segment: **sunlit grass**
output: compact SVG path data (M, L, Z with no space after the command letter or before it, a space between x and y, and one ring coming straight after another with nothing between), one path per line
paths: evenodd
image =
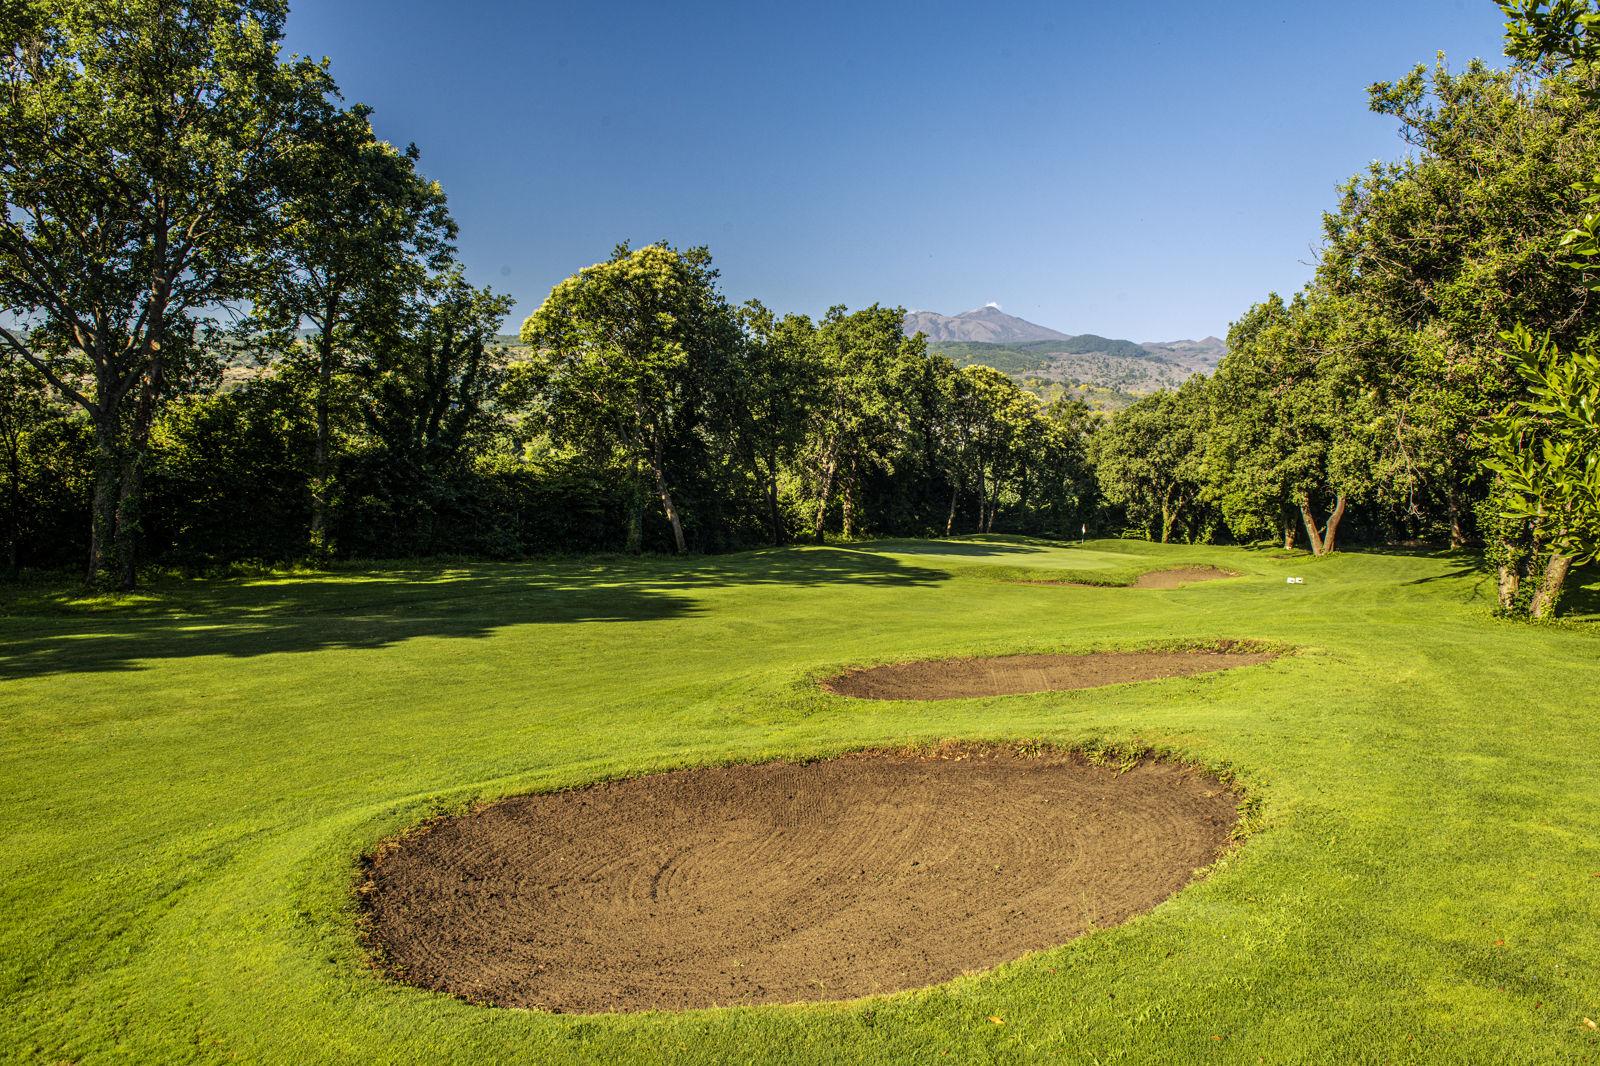
M1111 1062L1580 1061L1600 1055L1600 969L1600 584L1576 592L1566 627L1526 627L1489 617L1490 581L1465 555L1347 555L1321 560L1266 551L1106 542L1061 546L990 539L791 548L716 558L375 566L192 582L169 576L133 598L86 597L60 586L12 592L0 623L0 783L6 832L0 863L0 1047L31 1061L969 1061L1047 1058ZM364 848L436 811L497 795L667 767L950 738L1164 748L1235 772L1257 803L1252 837L1208 878L1137 921L936 989L849 1004L590 1018L483 1009L387 983L367 967L353 929L353 869ZM1298 654L1252 669L1107 689L920 704L859 702L821 694L809 679L860 662L1209 640L1254 640L1295 647ZM1219 565L1242 577L1171 591L1021 585L1019 573L1116 579L1183 563Z

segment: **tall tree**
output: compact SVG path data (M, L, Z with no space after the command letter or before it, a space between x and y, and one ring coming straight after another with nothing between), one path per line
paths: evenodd
M467 459L484 428L488 404L499 389L504 369L492 346L502 322L514 304L510 297L467 284L458 266L428 280L400 306L364 325L355 342L357 357L352 366L363 421L384 462L423 478L442 472Z
M610 260L587 268L556 286L542 305L523 325L520 338L534 353L519 370L522 392L542 409L554 434L565 441L602 450L618 449L635 470L647 471L672 530L676 551L687 552L687 540L674 494L675 476L668 459L676 444L702 424L714 383L734 360L740 337L736 316L720 292L709 252L702 247L681 251L659 242L636 250L620 245Z
M1483 521L1495 533L1487 555L1498 567L1500 609L1542 620L1555 614L1572 568L1600 557L1600 358L1595 337L1593 312L1587 313L1574 351L1562 351L1548 330L1536 337L1523 320L1502 335L1510 362L1523 387L1486 422L1483 435L1489 450L1483 465L1494 475ZM1600 9L1590 0L1509 0L1499 5L1507 16L1507 54L1554 85L1572 84L1592 109L1600 93L1595 66L1600 57ZM1600 291L1593 267L1600 258L1600 177L1591 177L1574 187L1586 195L1574 221L1565 227L1560 246L1569 252L1573 280L1591 291Z
M1142 526L1163 543L1169 542L1179 522L1187 520L1192 533L1196 524L1191 520L1202 496L1203 449L1208 420L1203 395L1195 384L1175 392L1166 390L1142 399L1122 411L1092 438L1091 456L1101 494L1108 502L1123 506L1130 521Z
M1088 452L1099 421L1083 401L1064 395L1045 405L1031 421L1020 452L1022 482L1019 505L1031 529L1044 529L1058 536L1069 536L1083 530L1097 503L1093 474L1089 464Z
M279 198L280 157L294 145L303 120L333 89L325 70L310 62L281 63L277 54L287 10L283 0L17 0L0 11L0 306L26 325L0 329L0 339L89 416L94 426L95 476L89 580L127 587L134 582L144 466L152 423L165 396L181 385L195 321L210 308L246 294L250 252L263 245Z
M312 460L309 547L316 557L328 554L329 514L337 464L331 423L336 379L349 363L352 345L365 320L400 304L424 283L429 271L445 269L456 232L441 186L418 175L416 146L401 150L379 139L373 131L368 107L339 108L330 102L280 160L285 195L269 240L264 247L250 292L258 323L308 372L316 429ZM313 333L308 343L300 344L299 331L308 323Z
M792 466L804 441L806 413L815 400L818 378L815 352L816 330L809 317L792 314L778 317L755 300L740 309L743 338L736 365L721 386L727 397L723 409L727 431L762 486L767 505L771 542L782 545L787 536L780 500L780 481L784 468Z
M1547 337L1537 338L1520 326L1508 335L1516 368L1527 384L1527 391L1490 422L1486 432L1491 454L1486 464L1497 476L1496 492L1488 502L1505 532L1490 557L1498 564L1501 608L1541 619L1554 615L1571 569L1600 557L1600 355L1591 344L1576 352L1561 352ZM1531 594L1523 589L1532 580Z
M959 368L949 381L949 421L954 442L953 457L955 464L952 500L946 527L948 535L956 517L956 503L963 489L971 492L977 504L975 532L992 532L1003 489L1014 478L1020 486L1028 466L1022 453L1041 411L1039 403L1000 371L977 363Z
M1454 544L1468 539L1468 521L1484 487L1480 425L1522 389L1499 335L1518 320L1570 346L1592 327L1594 300L1581 276L1563 265L1572 255L1562 243L1567 221L1579 210L1582 193L1573 187L1600 165L1600 111L1583 85L1569 75L1537 77L1474 63L1455 73L1440 64L1373 87L1371 108L1395 119L1412 154L1398 163L1378 164L1345 186L1338 208L1325 217L1326 244L1318 268L1318 285L1407 341L1381 350L1390 365L1368 367L1366 377L1385 381L1391 438L1384 449L1391 462L1384 481L1405 487L1406 509L1449 528Z
M903 333L904 309L874 305L852 313L842 306L832 307L817 328L815 348L820 379L818 399L811 411L808 444L814 500L813 538L820 543L824 539L829 509L836 496L841 502L841 529L847 538L855 533L857 496L863 476L886 462L904 422L894 389L897 363L926 349L923 337L906 338Z
M1378 384L1365 375L1371 364L1382 363L1389 335L1357 307L1313 289L1287 303L1275 295L1250 310L1229 332L1229 351L1207 389L1212 421L1207 436L1206 478L1210 494L1236 536L1250 536L1272 531L1292 546L1296 521L1305 529L1312 552L1319 555L1336 551L1340 526L1351 503L1376 494L1386 422Z

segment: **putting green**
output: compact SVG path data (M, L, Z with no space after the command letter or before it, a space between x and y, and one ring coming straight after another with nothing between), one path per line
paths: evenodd
M1600 911L1600 580L1576 593L1566 627L1528 628L1488 617L1489 580L1461 556L1348 555L1318 561L1266 552L1105 542L1068 546L990 539L777 550L690 560L612 560L368 570L163 585L128 601L82 601L36 589L13 593L0 627L0 786L6 830L0 865L0 1048L23 1061L964 1061L1045 1057L1115 1061L1574 1061L1600 1056ZM618 1016L557 1015L483 1008L387 981L366 964L351 890L362 850L433 813L504 795L683 766L949 739L1154 747L1234 772L1255 803L1252 840L1201 881L1127 924L931 989L854 1002ZM1142 647L1219 638L1293 644L1298 654L1249 669L1098 689L910 704L830 697L814 681L851 666L929 658ZM1219 565L1243 577L1168 591L1026 585L1017 578L1127 581L1142 571L1184 565Z

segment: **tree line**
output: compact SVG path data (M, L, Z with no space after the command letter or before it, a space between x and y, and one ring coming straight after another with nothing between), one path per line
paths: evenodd
M1497 574L1500 605L1508 613L1545 617L1554 613L1573 567L1592 561L1600 547L1600 359L1596 353L1595 257L1600 251L1600 109L1597 105L1600 12L1591 0L1503 2L1513 69L1497 71L1476 60L1455 73L1441 60L1371 89L1371 108L1396 120L1410 154L1399 162L1374 164L1341 187L1338 204L1326 214L1314 280L1288 300L1271 294L1231 326L1227 354L1214 375L1133 404L1094 439L1093 457L1103 495L1152 537L1276 539L1321 555L1334 552L1352 521L1368 541L1406 539L1479 546Z
M498 336L511 300L465 281L445 192L421 173L419 152L381 141L365 106L345 105L326 65L282 55L283 0L27 0L0 12L0 196L0 506L9 568L81 565L92 585L129 588L141 566L446 555L508 557L559 551L708 551L836 537L1004 532L1071 535L1086 529L1167 540L1267 540L1325 555L1348 543L1407 539L1483 547L1508 612L1552 614L1571 569L1594 558L1600 514L1593 263L1600 250L1600 109L1596 109L1595 0L1503 2L1514 69L1422 67L1372 89L1372 108L1396 120L1410 154L1351 178L1328 213L1314 281L1287 299L1271 294L1233 323L1219 370L1102 420L1072 400L1042 403L994 368L956 365L903 332L899 307L833 308L819 319L729 301L707 249L625 245L555 287L511 345Z
M833 535L1065 529L1093 508L1084 450L1091 420L1081 404L1039 404L995 370L957 367L902 333L899 308L833 309L819 321L728 301L705 248L627 247L557 286L511 346L497 337L511 300L465 281L445 192L419 171L419 152L381 141L365 105L346 106L326 64L282 55L283 0L27 0L0 12L0 196L0 432L3 526L9 569L82 565L90 585L128 589L142 567L451 554L508 557L559 550L704 551Z

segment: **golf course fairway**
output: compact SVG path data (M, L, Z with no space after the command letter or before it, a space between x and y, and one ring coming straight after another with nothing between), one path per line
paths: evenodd
M1341 554L1321 559L1275 551L1103 541L1074 546L1001 538L784 548L704 558L588 558L508 564L402 564L207 580L164 579L129 597L83 598L63 585L14 590L0 620L0 784L6 816L0 877L0 1058L29 1062L967 1062L1036 1059L1106 1062L1580 1062L1600 1057L1600 574L1580 574L1559 626L1522 625L1492 618L1493 581L1466 554ZM1130 921L935 986L864 999L665 1012L564 1014L483 1006L393 981L367 955L357 885L373 848L428 819L505 797L696 766L823 757L856 750L931 748L946 742L1076 750L1113 767L1153 753L1217 774L1245 799L1233 842L1199 879ZM952 658L1227 646L1231 641L1281 652L1243 668L1061 691L913 701L836 696L820 680L873 665ZM1146 571L1211 566L1238 576L1169 588L1122 588Z

